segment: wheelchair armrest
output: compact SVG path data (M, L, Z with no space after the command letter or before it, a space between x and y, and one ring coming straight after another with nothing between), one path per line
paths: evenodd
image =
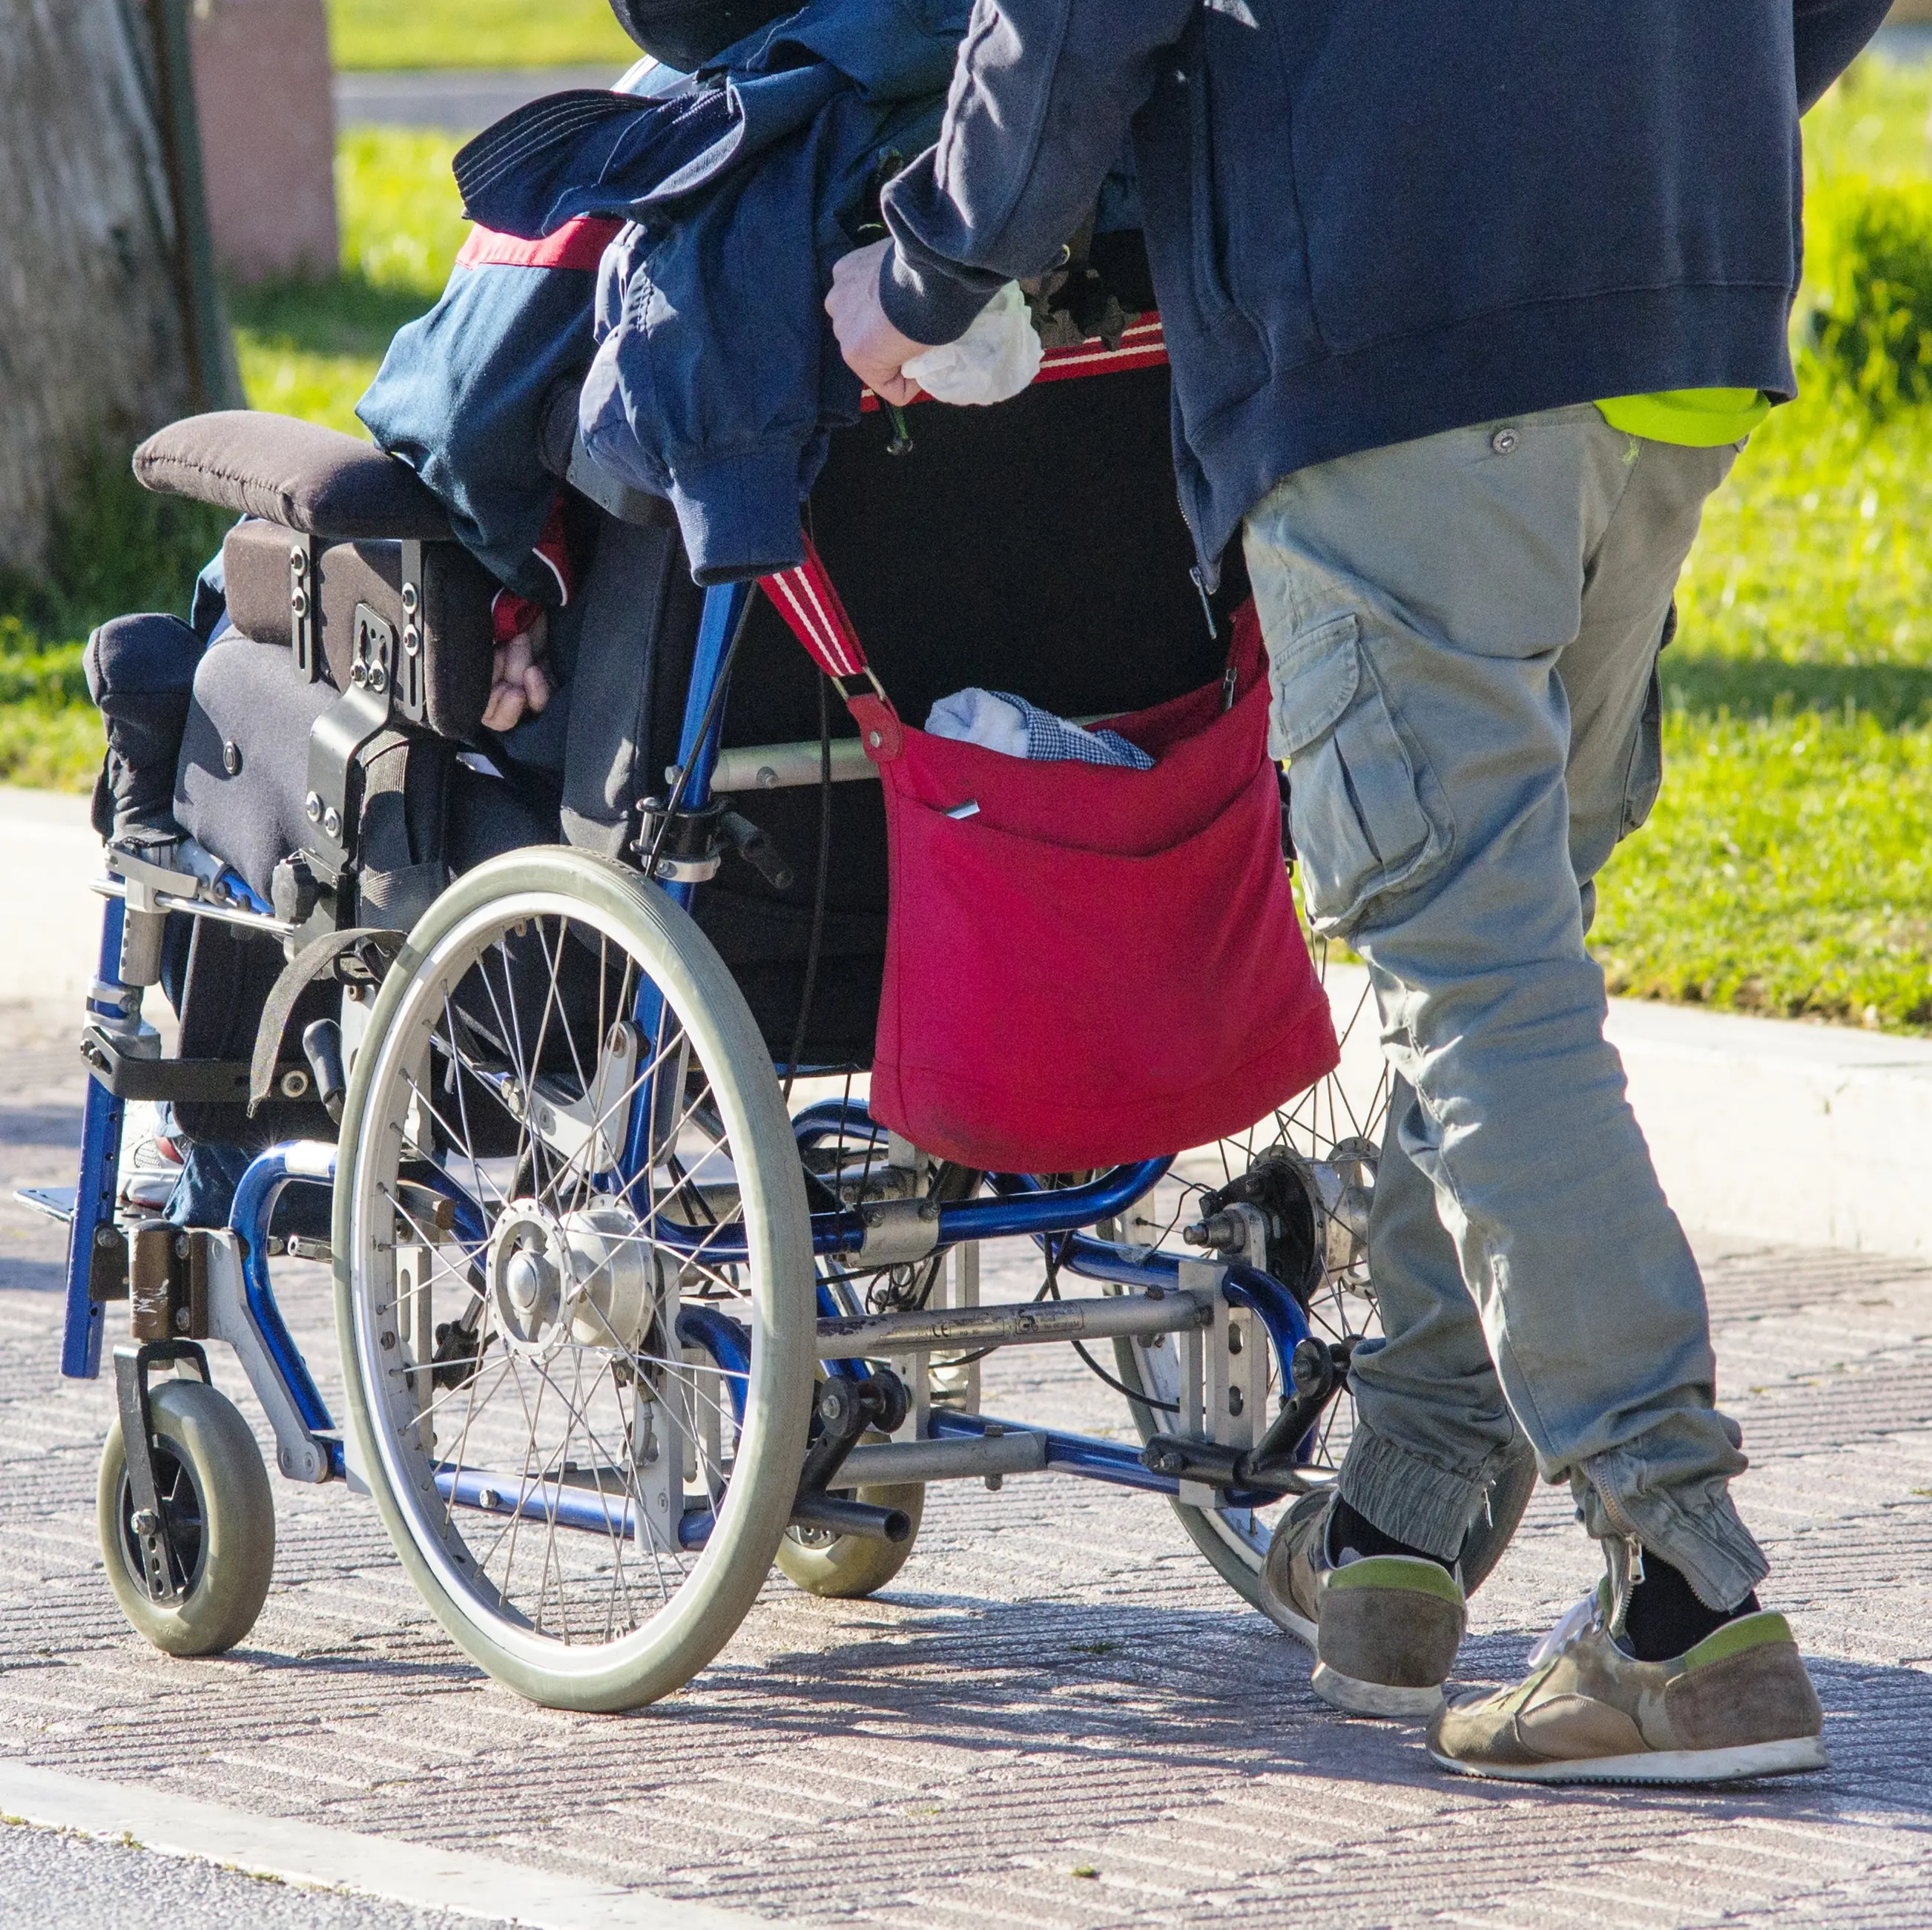
M187 497L268 520L290 530L332 539L448 539L452 533L441 503L405 464L371 445L338 431L266 412L230 410L185 418L157 432L140 446L133 459L136 477L149 491Z
M636 488L596 464L588 452L579 429L569 446L568 459L562 476L568 486L618 521L642 527L670 527L675 521L671 506L667 499Z
M497 585L482 566L457 542L424 542L421 558L419 629L426 724L440 735L466 740L477 728L491 687L493 640L490 611ZM365 607L401 638L411 618L403 606L401 541L392 538L318 544L308 588L326 676L339 690L350 689L357 612ZM257 644L289 648L293 641L290 539L285 530L260 521L238 524L226 534L223 548L228 612L238 630Z

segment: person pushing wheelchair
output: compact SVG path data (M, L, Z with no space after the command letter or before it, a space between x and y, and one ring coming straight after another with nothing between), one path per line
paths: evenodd
M1048 269L1128 147L1174 378L1175 458L1183 503L1208 582L1238 533L1272 663L1274 751L1289 762L1292 830L1310 916L1367 961L1395 1085L1370 1235L1384 1340L1354 1354L1358 1427L1334 1491L1298 1503L1275 1538L1266 1583L1276 1618L1316 1649L1317 1692L1358 1713L1430 1715L1430 1748L1446 1769L1527 1780L1707 1781L1825 1766L1820 1708L1784 1619L1758 1603L1768 1565L1729 1493L1745 1465L1738 1426L1720 1412L1700 1271L1659 1185L1604 1030L1604 983L1585 948L1600 866L1647 815L1659 788L1658 656L1674 626L1672 590L1708 497L1768 409L1794 392L1786 332L1799 275L1799 118L1876 30L1888 0L1546 0L1538 6L1484 0L978 0L938 140L884 194L889 239L844 257L826 305L848 363L888 403L911 399L904 362L962 335L1003 283ZM1489 1483L1528 1443L1544 1478L1568 1481L1609 1570L1594 1604L1539 1645L1524 1681L1492 1695L1444 1703L1466 1615L1454 1558Z

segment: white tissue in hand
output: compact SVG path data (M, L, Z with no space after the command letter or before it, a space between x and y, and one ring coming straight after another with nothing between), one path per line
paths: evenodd
M1018 284L1008 282L981 311L964 335L955 342L926 350L902 365L902 373L937 401L956 405L998 404L1008 399L1030 385L1041 365L1043 349Z

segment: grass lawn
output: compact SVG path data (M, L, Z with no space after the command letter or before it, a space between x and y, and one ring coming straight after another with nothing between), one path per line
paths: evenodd
M1680 638L1665 660L1666 785L1649 827L1619 850L1602 878L1594 946L1616 992L1916 1031L1932 1028L1932 407L1909 408L1876 425L1818 380L1757 434L1708 513L1680 590ZM231 299L238 356L253 404L357 430L352 410L394 329L434 301L464 233L448 165L456 142L440 134L349 128L338 150L344 268L328 284L237 292ZM97 727L79 700L77 636L116 609L184 606L193 571L218 541L220 521L134 494L114 478L98 482L81 521L113 540L68 542L66 554L115 562L70 569L61 595L36 601L0 584L0 780L83 787L98 757ZM1814 254L1825 252L1833 212L1871 182L1926 179L1932 68L1900 71L1864 62L1815 110L1806 127ZM440 0L391 32L364 0L334 0L337 44L371 65L405 64L394 48L454 45ZM464 47L489 47L532 9L467 8ZM608 18L599 3L550 10L555 38ZM491 51L478 62L535 63L540 54ZM555 56L621 59L622 47Z
M1679 589L1679 639L1664 659L1666 785L1649 825L1618 849L1601 880L1593 944L1614 992L1899 1029L1932 1031L1932 408L1909 409L1875 425L1813 379L1796 402L1773 413L1710 505ZM1932 68L1901 70L1866 61L1814 110L1806 128L1811 254L1823 254L1834 213L1867 184L1925 180Z
M1932 1030L1932 730L1886 728L1872 717L1805 712L1762 717L1681 711L1666 719L1665 789L1650 824L1622 848L1604 878L1592 945L1613 991L1784 1016L1808 1015L1890 1029Z
M318 285L286 284L231 291L230 302L239 366L251 407L299 416L360 435L353 405L370 383L394 330L430 307L441 291L466 231L450 167L461 137L428 131L349 128L339 139L336 171L344 267L336 281Z
M406 6L392 0L328 0L332 50L334 65L342 69L521 68L608 64L620 69L638 59L639 51L617 25L606 0L410 0Z

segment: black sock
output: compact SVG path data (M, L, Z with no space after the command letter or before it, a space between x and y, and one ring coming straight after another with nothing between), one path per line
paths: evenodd
M1337 1558L1344 1550L1351 1550L1364 1556L1392 1555L1432 1561L1448 1569L1453 1563L1389 1536L1338 1495L1330 1517L1330 1549Z
M1730 1610L1713 1611L1700 1602L1682 1572L1658 1556L1646 1550L1643 1577L1632 1592L1625 1622L1622 1646L1638 1661L1660 1661L1678 1657L1732 1619L1760 1610L1754 1591Z

